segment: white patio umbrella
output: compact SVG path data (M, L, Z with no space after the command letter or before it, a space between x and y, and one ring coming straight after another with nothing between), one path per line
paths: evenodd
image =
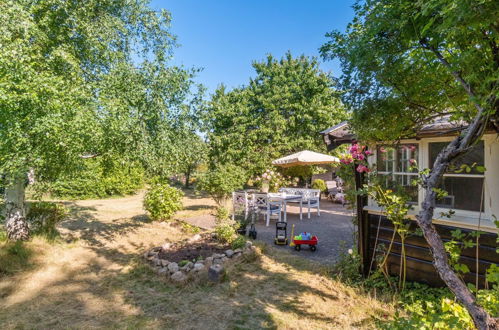
M339 163L340 160L336 157L307 150L304 150L272 161L273 165L284 167L289 167L303 165L317 165L324 164Z

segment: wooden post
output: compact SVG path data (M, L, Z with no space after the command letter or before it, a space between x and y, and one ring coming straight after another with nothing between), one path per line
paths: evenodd
M361 258L361 267L360 271L364 277L368 276L370 260L369 251L369 221L367 213L363 209L364 206L367 205L367 197L357 194L356 199L357 216L358 230L358 252ZM355 180L355 188L358 192L363 186L365 177L364 173L361 173L357 171L358 164L354 164L353 168L354 172Z

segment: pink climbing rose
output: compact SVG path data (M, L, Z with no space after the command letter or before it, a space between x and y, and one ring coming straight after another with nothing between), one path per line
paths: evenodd
M357 172L361 173L366 172L366 173L370 172L370 170L367 166L360 164L357 167Z

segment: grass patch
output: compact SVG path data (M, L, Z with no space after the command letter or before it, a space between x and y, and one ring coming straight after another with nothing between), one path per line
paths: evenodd
M17 242L9 242L2 238L4 232L0 230L0 276L7 275L12 275L20 271L27 269L30 265L30 260L33 254L32 250L27 243L19 241Z

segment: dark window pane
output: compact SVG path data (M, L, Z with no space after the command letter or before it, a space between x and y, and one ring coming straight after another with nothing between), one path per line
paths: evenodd
M480 203L482 195L483 178L461 177L443 177L443 178L438 187L448 192L448 196L435 202L437 207L456 209L474 211L480 211ZM483 211L483 202L481 210Z
M452 164L453 168L449 169L446 173L455 173L456 170L459 169L462 164L465 164L470 166L475 163L482 166L484 165L484 145L483 141L479 141L469 152L457 158ZM442 149L448 145L448 142L437 142L433 143L429 143L429 156L430 168L433 168L433 165L439 153ZM474 167L470 173L463 172L458 174L483 174Z

